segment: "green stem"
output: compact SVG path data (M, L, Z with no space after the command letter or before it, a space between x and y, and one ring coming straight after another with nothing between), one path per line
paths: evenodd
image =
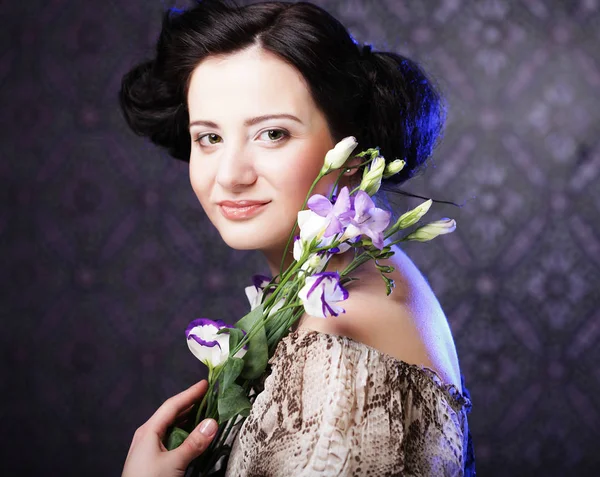
M214 385L217 381L224 367L225 366L221 365L213 369L210 365L209 368L209 386L203 398L196 414L195 423L196 427L200 421L200 419L205 403L206 405L206 410L205 417L213 417L214 413L213 411L212 400Z
M294 232L297 225L297 219L293 226L288 239L286 246L282 255L282 258L280 266L280 271L279 275L281 276L283 273L283 268L287 254L288 249L291 241L294 235ZM311 194L319 180L324 176L320 171L317 177L312 184L309 190L302 206L300 210L304 210L307 203L309 199Z
M277 310L277 314L278 313L287 309L295 307L299 305L299 303L298 302L294 302L294 303L284 306L281 308Z
M370 259L370 255L367 249L352 260L352 262L340 273L340 277L344 277L353 271L361 265Z
M287 329L288 329L296 323L300 317L304 312L304 308L302 307L300 307L298 311L295 313L287 324L286 330Z
M377 157L379 153L377 150L373 150L373 152L370 152L370 158L357 166L355 167L360 167L365 166L371 162ZM358 186L353 189L350 193L350 195L351 195L355 194L359 189L360 191L360 183ZM365 171L366 173L366 168ZM364 179L364 174L363 177Z
M224 429L217 439L214 439L209 447L205 452L206 453L211 455L211 457L207 464L206 468L204 470L203 476L211 470L212 468L222 456L218 455L215 451L217 449L222 449L231 431L232 430L239 415L236 415L229 420L226 424ZM250 381L246 380L244 387ZM243 420L239 423L239 424L243 424Z
M302 260L299 262L297 262L286 271L281 282L279 283L277 288L282 293L284 286L291 277L297 270L303 262ZM265 304L264 308L267 309L271 304L275 302L276 298L280 295L277 291L270 295Z
M266 321L270 318L263 315L261 319L255 322L246 335L242 338L234 349L230 351L230 356L235 356L235 354L247 344L260 330L265 325ZM290 277L286 277L285 281L281 283L284 283ZM275 292L272 296L276 296Z
M314 250L313 249L313 253L317 253L321 251L328 250L332 248L334 248L340 245L341 242L338 240L336 240L330 244L326 246L321 247Z
M343 176L344 172L349 171L349 170L354 167L344 167L339 174L336 180L333 185L329 194L328 197L331 202L333 195L333 194L337 187L339 182Z
M394 226L390 227L390 229L388 229L384 235L384 240L387 239L399 231L395 228L395 223Z
M297 302L289 307L299 307L299 310L292 314L292 318L286 322L282 322L277 328L271 330L271 332L267 338L267 342L270 343L274 336L280 335L283 330L287 330L297 319L298 311L303 312L304 310L302 304Z
M399 243L402 242L406 241L406 239L409 234L408 234L400 239L391 242L387 245L390 246L391 248L391 246Z

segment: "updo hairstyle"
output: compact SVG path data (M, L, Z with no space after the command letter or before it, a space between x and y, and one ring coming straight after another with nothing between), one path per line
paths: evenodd
M378 146L387 163L399 158L406 161L405 169L386 181L400 184L412 177L425 165L442 131L445 118L445 109L442 98L423 71L414 61L392 52L372 51L369 45L358 45L341 23L323 9L308 2L289 3L267 2L241 6L226 1L204 0L187 10L169 9L164 14L155 57L136 66L123 77L119 100L127 123L136 134L149 137L152 142L167 149L171 156L182 161L189 161L191 149L187 95L192 72L203 59L211 55L225 55L256 45L274 54L300 71L308 85L314 101L325 116L335 143L348 135L355 136L359 143L356 151Z

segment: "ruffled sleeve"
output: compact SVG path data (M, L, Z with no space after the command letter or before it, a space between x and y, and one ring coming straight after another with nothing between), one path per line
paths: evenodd
M286 336L279 344L270 362L271 372L264 382L264 390L257 396L250 413L237 434L231 437L233 446L227 466L226 476L350 476L355 475L388 476L475 476L470 437L466 417L472 406L467 392L462 392L453 385L443 383L433 370L404 362L352 339L300 328Z

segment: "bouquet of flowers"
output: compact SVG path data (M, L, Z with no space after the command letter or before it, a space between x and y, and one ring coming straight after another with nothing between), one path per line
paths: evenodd
M233 428L241 425L249 413L269 360L281 339L289 333L293 325L305 312L314 317L328 318L345 312L340 303L349 297L344 285L354 279L349 275L367 260L374 260L384 282L389 296L394 286L393 280L387 276L394 268L378 262L394 255L391 246L402 241L427 241L456 230L455 220L446 218L426 224L385 246L384 241L396 233L417 223L433 204L431 198L404 214L390 227L391 213L375 206L371 197L379 190L382 180L400 172L406 163L397 159L387 165L376 147L354 155L364 160L357 167L365 166L360 185L351 191L344 186L334 199L333 192L347 167L342 168L357 145L355 137L346 137L326 154L322 168L310 189L296 221L301 233L294 238L294 226L286 246L287 251L293 238L293 263L283 272L283 258L279 275L273 278L255 274L252 286L245 288L252 310L231 327L222 321L203 318L193 320L186 329L186 339L191 352L208 367L208 389L201 402L194 407L195 420L190 420L187 427L172 427L167 434L165 445L169 450L176 448L202 419L209 417L218 420L219 429L208 450L187 468L191 475L209 475L220 458L229 454L231 447L225 443ZM332 255L347 252L352 247L355 251L353 261L341 272L323 271ZM335 171L340 171L329 197L311 194L320 178Z

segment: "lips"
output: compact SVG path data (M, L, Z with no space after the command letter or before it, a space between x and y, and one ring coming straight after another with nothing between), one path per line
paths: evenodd
M231 201L227 200L225 201L219 202L218 204L222 206L233 207L245 207L255 205L260 205L268 203L269 201L246 200L235 201Z
M220 209L223 215L230 220L241 220L250 218L256 215L266 208L269 201L261 201L244 200L240 201L224 201L219 203Z

